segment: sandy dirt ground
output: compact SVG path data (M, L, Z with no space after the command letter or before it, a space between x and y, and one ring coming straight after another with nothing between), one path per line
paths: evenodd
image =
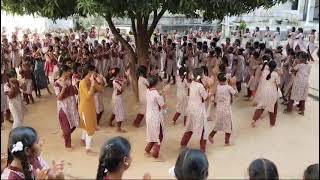
M274 161L277 166L281 178L292 179L301 178L305 168L312 163L318 163L319 155L319 101L313 98L309 98L306 104L306 109L305 116L301 116L294 112L291 114L282 114L284 106L280 105L276 127L270 129L268 116L265 112L262 119L257 124L257 128L251 128L250 124L254 109L250 102L244 100L243 96L246 91L244 91L236 98L233 108L235 131L233 138L234 145L229 147L224 147L224 133L218 133L215 137L215 144L207 144L207 154L210 166L209 169L209 178L229 178L246 178L247 168L251 161L257 158L266 158ZM120 135L129 139L132 145L132 165L125 173L124 178L129 179L141 179L144 173L149 172L154 179L167 179L172 178L168 173L169 168L173 166L180 151L179 143L184 131L182 118L178 119L178 123L175 127L171 124L171 120L175 112L175 94L176 88L172 85L167 101L169 109L166 116L165 139L160 152L166 162L156 162L152 159L144 156L144 148L146 144L145 137L145 121L140 129L136 129L131 126L132 122L136 115L138 107L134 100L132 92L129 88L124 94L127 113L127 119L123 126L128 130L128 133L122 134L117 133L115 128L107 127L107 122L111 113L111 89L107 88L104 93L105 112L102 118L100 130L93 136L93 149L98 152L103 142L110 138ZM65 169L66 178L78 179L91 178L95 178L98 162L98 156L86 156L84 147L80 146L81 129L77 129L72 136L72 143L75 149L71 152L65 151L63 140L57 119L56 100L56 96L44 94L40 99L36 99L35 105L28 105L25 120L25 125L34 127L38 132L41 138L44 142L43 149L43 156L49 164L52 160L64 160L66 164ZM312 87L318 90L312 90L318 97L319 83L318 84L319 65L318 61L313 64L312 74L310 79ZM8 122L4 122L5 130L1 130L1 153L6 152L8 134L11 126ZM199 141L196 139L192 139L188 147L199 148ZM213 128L214 122L210 120L209 124L210 130Z

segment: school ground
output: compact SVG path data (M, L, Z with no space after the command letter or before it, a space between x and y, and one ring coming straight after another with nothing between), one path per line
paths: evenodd
M233 179L246 178L246 170L251 161L257 158L266 158L274 161L278 168L279 172L281 178L292 179L301 178L304 170L307 166L313 163L319 163L319 81L318 77L319 73L319 62L318 57L313 64L310 80L310 92L306 107L305 116L301 116L294 112L291 114L282 114L284 106L280 105L279 107L276 127L270 129L268 115L265 113L263 117L257 124L256 128L251 128L250 124L254 109L249 101L245 101L243 97L245 90L237 97L233 106L233 112L235 127L235 132L232 141L235 145L228 147L224 147L224 133L218 133L215 137L215 144L207 144L207 154L210 166L209 169L209 178L224 178ZM127 113L127 120L123 125L129 132L124 134L117 133L115 128L107 127L107 122L111 113L111 96L112 90L108 87L104 93L105 112L101 121L100 131L97 131L93 138L93 149L98 152L103 142L108 139L115 136L123 136L129 139L132 145L132 156L133 160L131 166L124 176L125 179L133 179L142 178L144 173L149 172L154 179L167 179L171 178L168 171L174 164L179 153L180 149L179 143L184 131L182 117L178 121L179 123L175 126L171 125L171 120L175 112L175 87L173 86L167 99L169 109L166 119L165 140L161 148L160 153L166 162L156 162L152 159L144 156L145 138L145 122L141 128L137 129L131 126L133 119L135 118L138 107L134 100L131 89L127 89L124 96ZM86 179L95 177L98 161L98 156L89 156L85 154L85 149L80 144L81 129L77 129L72 136L72 143L75 149L71 152L64 150L64 144L57 118L56 99L54 95L47 95L44 89L42 99L36 99L35 105L28 105L25 120L25 125L34 127L38 132L41 138L44 142L43 149L43 156L50 164L52 160L65 160L65 172L66 178L77 179ZM5 130L1 130L1 153L6 153L7 139L11 125L5 121ZM188 146L198 148L199 146L199 140L193 138ZM214 121L209 121L210 131L213 127Z

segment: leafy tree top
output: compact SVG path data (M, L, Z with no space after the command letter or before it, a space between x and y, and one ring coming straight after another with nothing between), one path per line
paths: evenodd
M183 14L192 17L201 16L206 20L223 19L224 16L241 15L239 14L247 13L257 8L262 7L268 8L278 3L284 2L287 0L1 0L1 8L6 11L11 13L20 15L27 14L37 15L53 19L66 18L75 14L85 15L90 14L94 15L97 14L105 16L120 17L127 17L142 16L148 19L151 14L154 18L158 15L162 15L167 11L173 14Z

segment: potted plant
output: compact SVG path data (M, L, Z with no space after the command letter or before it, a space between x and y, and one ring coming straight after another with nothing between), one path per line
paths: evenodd
M242 38L243 33L244 35L245 30L247 27L247 25L245 21L241 20L240 21L239 27L240 33L240 37Z
M276 21L275 19L276 23L280 25L282 23L282 19L276 19Z

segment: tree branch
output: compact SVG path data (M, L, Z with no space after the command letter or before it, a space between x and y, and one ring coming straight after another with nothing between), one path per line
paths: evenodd
M146 33L148 29L148 24L150 15L149 13L146 17L144 14L143 18L143 22L145 29Z
M135 16L136 16L134 12L133 11L129 11L129 16L131 20L133 34L134 36L135 41L137 37L137 30L135 20Z
M153 20L151 25L147 31L147 38L150 39L159 21L167 10L167 6L163 6L162 10L157 14L157 13L155 10L154 13L156 16L153 17Z
M117 30L113 22L112 21L111 15L105 15L104 17L106 20L108 24L110 29L113 34L120 42L129 52L131 54L136 57L135 52L131 46L120 34Z

